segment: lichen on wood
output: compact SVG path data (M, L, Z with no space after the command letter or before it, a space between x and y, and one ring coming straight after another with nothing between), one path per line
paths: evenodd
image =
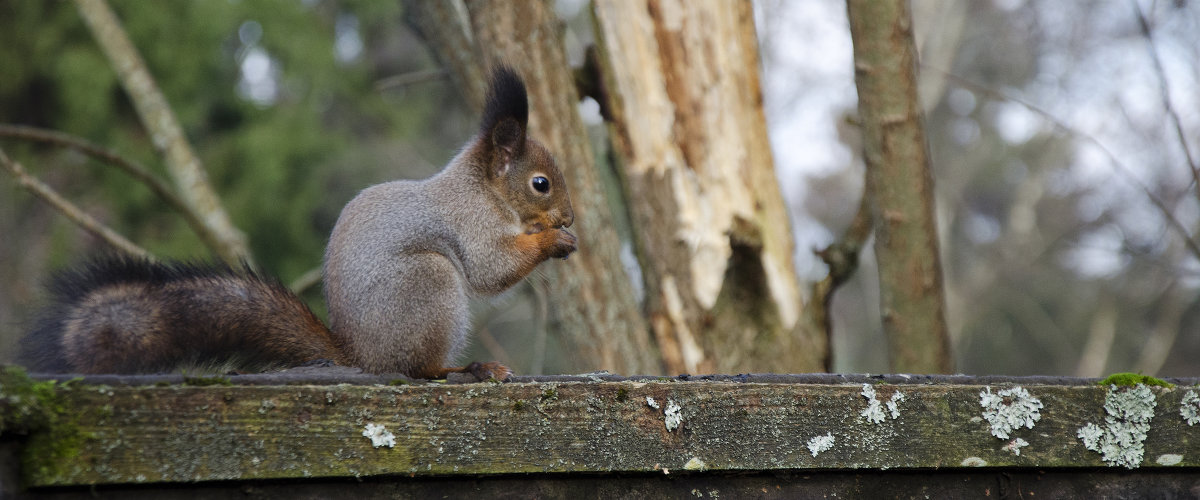
M604 376L568 378L519 378L515 384L387 384L385 380L354 384L315 381L289 385L261 385L264 376L232 376L229 385L196 386L137 379L138 385L106 385L89 378L55 392L67 418L48 423L23 445L33 456L77 440L72 454L54 456L57 467L22 469L22 480L32 486L53 486L397 475L474 477L517 473L658 473L680 470L695 473L804 470L947 469L977 467L1089 468L1108 465L1103 456L1088 449L1075 434L1089 422L1102 421L1110 389L1085 380L1067 384L1020 383L1041 405L1035 428L1013 425L1006 440L997 439L981 414L980 393L996 395L1016 385L964 378L946 378L958 383L880 383L875 377L823 376L843 383L798 383L813 377L768 375L657 378ZM1195 429L1179 416L1185 390L1139 387L1157 401L1138 465L1144 468L1200 467L1200 450ZM903 401L898 412L877 423L862 418L865 382L879 401ZM676 414L674 429L666 424ZM278 376L271 383L289 383Z

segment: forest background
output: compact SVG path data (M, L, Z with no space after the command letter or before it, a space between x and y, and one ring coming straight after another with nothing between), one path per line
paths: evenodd
M920 57L920 94L931 157L953 371L968 373L1100 375L1114 370L1173 376L1199 376L1200 254L1195 243L1200 219L1195 157L1200 111L1200 10L1187 0L1127 2L1030 2L999 0L911 3ZM325 241L342 205L366 185L396 178L423 178L437 171L475 130L476 115L401 2L257 1L234 2L112 2L112 6L164 93L236 226L246 233L256 263L289 284L319 267ZM829 270L813 252L839 239L860 209L863 173L850 34L843 1L759 1L754 4L765 111L777 175L795 240L793 266L804 287L820 281ZM0 0L0 122L67 132L158 170L162 164L116 75L72 3ZM1 136L0 147L34 174L105 223L160 257L201 260L212 255L182 219L153 194L121 173L72 150ZM0 194L0 361L17 361L15 344L41 299L40 284L50 272L108 248L6 178ZM545 326L546 275L540 273L502 298L475 306L478 333L471 357L505 360L520 373L560 373L603 368ZM843 372L889 372L873 253L867 244L858 269L831 301L831 370ZM596 28L588 1L555 1L569 64L582 67ZM599 103L587 97L577 105L599 165L614 169ZM621 245L639 305L644 302L632 243ZM303 295L316 310L322 309L318 285Z

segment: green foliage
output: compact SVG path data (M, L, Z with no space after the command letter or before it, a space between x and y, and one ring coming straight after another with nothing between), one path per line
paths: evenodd
M247 2L152 2L112 0L111 4L179 120L235 224L247 234L254 255L265 271L287 282L320 264L326 239L343 204L361 188L381 180L429 175L428 165L442 165L471 132L464 110L444 81L383 93L373 87L377 80L394 74L430 68L434 64L425 47L404 27L398 3L270 0ZM77 135L142 163L166 178L162 163L110 65L71 3L0 1L0 122L33 125ZM177 259L211 259L211 254L181 218L167 209L161 200L117 170L53 148L4 139L0 144L34 173L107 224L159 256ZM61 267L109 249L87 239L62 217L43 216L47 224L7 227L0 217L0 231L20 235L6 242L15 249L48 248L42 265ZM269 56L276 89L274 100L254 101L239 89L244 59L253 52ZM339 21L350 20L363 44L359 57L339 61L335 50ZM48 209L4 180L13 196L0 195L0 212L24 213ZM304 297L321 311L318 288Z
M1155 386L1171 388L1175 385L1164 380L1137 373L1114 373L1098 382L1099 385L1134 386L1138 384L1142 384L1148 386Z

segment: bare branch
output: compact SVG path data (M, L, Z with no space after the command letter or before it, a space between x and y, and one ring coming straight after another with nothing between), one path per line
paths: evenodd
M148 252L106 226L60 195L50 187L28 173L21 164L11 159L0 148L0 163L17 181L19 185L45 201L61 212L68 218L87 231L116 248L130 255L149 260L155 260L152 254Z
M1141 32L1147 43L1154 69L1159 81L1160 91L1165 111L1171 119L1181 147L1183 151L1193 178L1193 184L1197 191L1197 196L1200 200L1200 170L1190 150L1180 118L1171 101L1167 78L1161 62L1160 56L1150 30L1149 24L1137 2L1133 1L1132 3L1137 16Z
M1116 157L1114 153L1095 137L1077 130L1059 119L1048 111L1028 101L968 80L943 69L921 66L925 69L936 71L961 86L997 99L1013 102L1021 105L1040 116L1056 128L1091 143L1107 156L1117 171L1141 189L1154 206L1160 211L1171 229L1175 231L1195 258L1200 259L1200 245L1195 242L1187 229L1173 214L1167 205L1153 191L1134 175L1131 169Z
M291 282L288 287L292 292L298 295L310 288L321 282L323 270L321 266L318 266L309 270Z
M476 337L487 352L489 359L497 360L507 366L513 366L513 360L501 343L495 337L487 326L483 326L475 332Z
M865 243L872 233L873 224L868 197L864 191L857 211L850 225L839 240L834 242L824 249L813 251L829 267L829 273L821 280L813 283L810 287L810 300L802 312L802 327L821 332L825 340L826 354L822 362L826 371L832 371L833 347L833 327L830 316L833 295L858 269L860 256Z
M1179 285L1179 280L1172 280L1155 302L1161 305L1155 314L1153 323L1146 335L1144 344L1137 360L1133 365L1137 372L1152 375L1157 375L1170 355L1180 331L1184 329L1183 319L1191 305L1195 303L1195 293Z
M100 47L109 59L132 102L156 149L162 156L181 197L202 222L201 239L225 261L235 265L252 260L244 235L234 226L208 182L205 170L189 144L168 103L112 10L104 0L76 0L77 7Z
M0 136L46 143L74 150L93 158L120 168L136 180L144 184L157 196L179 213L198 235L203 232L203 223L163 180L139 163L124 157L111 150L107 149L76 136L56 131L20 125L0 124Z
M1115 299L1109 294L1105 293L1101 297L1088 331L1088 337L1076 366L1075 375L1081 377L1100 377L1105 371L1116 339L1119 312L1114 303Z

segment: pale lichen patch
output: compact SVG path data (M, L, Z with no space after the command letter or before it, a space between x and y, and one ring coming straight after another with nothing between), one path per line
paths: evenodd
M1173 466L1179 464L1182 460L1184 456L1177 454L1162 454L1156 458L1155 462L1160 465L1167 466Z
M705 462L697 457L693 457L682 467L686 470L693 471L700 471L704 470L708 467Z
M895 391L886 406L893 420L894 419L898 419L900 415L899 408L899 404L905 400L905 395L899 391Z
M660 407L659 403L652 397L648 396L646 398L647 405L655 409L659 409Z
M1180 414L1190 427L1200 423L1200 398L1195 391L1190 390L1185 393L1182 399L1180 410Z
M983 458L971 456L963 459L960 465L966 467L984 467L989 464Z
M372 423L368 423L362 433L362 436L369 438L373 446L377 448L382 446L386 446L390 448L394 447L396 443L395 437L391 432L386 430L384 426Z
M1087 449L1101 454L1103 460L1111 466L1123 466L1131 469L1139 466L1144 457L1144 443L1153 417L1156 400L1150 389L1141 383L1132 388L1120 389L1114 384L1107 393L1104 406L1106 414L1104 427L1089 423L1079 429L1077 435Z
M877 424L883 422L886 417L881 408L881 403L876 396L876 392L873 386L869 384L863 384L863 389L860 394L868 401L868 406L860 412L860 416L870 422Z
M825 435L812 437L807 443L807 447L814 458L820 453L830 449L834 446L835 439L831 432L827 432Z
M1020 449L1030 444L1022 438L1016 438L1005 445L1000 449L1011 452L1015 455L1020 456L1021 452Z
M681 407L672 400L668 399L667 406L664 410L664 422L667 430L672 431L679 427L683 420L681 412Z
M1042 402L1023 388L1018 386L992 393L989 385L980 394L980 404L983 408L982 417L988 421L991 434L999 439L1008 439L1013 431L1022 427L1032 429L1037 421L1041 418L1040 411L1043 407Z
M860 416L871 423L880 424L886 419L889 412L892 419L896 419L900 417L899 407L899 403L905 401L905 395L899 391L895 391L886 405L888 413L884 413L884 405L878 398L874 387L869 384L863 384L863 389L860 394L867 400L868 406L860 412Z

